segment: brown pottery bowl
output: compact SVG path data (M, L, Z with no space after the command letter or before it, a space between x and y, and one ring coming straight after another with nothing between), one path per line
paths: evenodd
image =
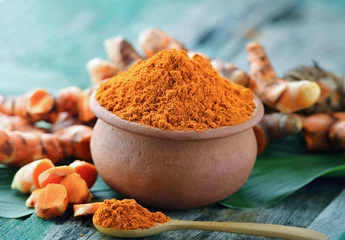
M207 130L202 132L188 131L168 131L124 120L100 106L93 95L90 101L91 110L99 118L94 128L91 140L91 151L94 162L101 177L111 188L126 198L134 198L142 205L170 209L184 209L195 208L211 204L221 200L234 193L242 186L249 176L255 161L257 153L257 144L252 127L259 122L263 115L263 107L261 102L255 97L256 108L252 119L238 125Z

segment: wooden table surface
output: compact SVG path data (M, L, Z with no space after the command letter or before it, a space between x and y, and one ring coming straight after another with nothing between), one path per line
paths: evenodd
M309 64L315 60L327 69L345 75L345 1L292 1L288 0L206 1L114 1L107 0L97 1L73 1L63 0L41 1L37 0L25 1L0 0L0 92L7 94L22 93L35 87L43 87L53 91L65 86L74 85L87 87L89 82L84 63L94 57L106 58L102 41L106 38L121 34L136 44L136 38L140 31L148 27L161 27L186 44L187 47L206 53L213 57L231 61L242 68L248 69L246 59L245 44L250 41L258 41L264 45L273 64L279 74L299 64ZM193 220L216 221L231 221L271 223L305 227L321 231L333 239L345 239L345 179L327 179L323 178L313 182L274 206L261 209L249 209L241 210L226 208L216 204L204 208L185 211L166 211L172 218ZM67 214L59 218L38 223L36 215L19 219L8 219L0 218L0 239L113 239L96 232L90 220L69 218ZM233 234L202 231L175 231L154 236L152 239L267 239Z

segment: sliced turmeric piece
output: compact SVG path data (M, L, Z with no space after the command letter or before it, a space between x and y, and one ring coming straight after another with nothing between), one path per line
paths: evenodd
M97 171L96 167L92 164L84 161L76 160L74 162L69 165L75 169L76 173L78 173L82 179L86 182L89 189L93 186L97 179L98 174Z
M35 208L36 214L39 217L47 219L55 217L60 216L66 211L68 204L68 197L66 188L63 185L59 184L48 184L40 193L35 204Z
M43 189L44 188L42 188L34 190L26 201L26 205L28 208L32 208L36 206L35 205L39 196Z
M24 168L20 168L16 173L13 180L12 179L11 189L16 190L18 190L23 193L29 193L31 188L33 185L33 183L31 182L27 182L23 180L23 177L25 170Z
M37 160L26 165L19 169L18 171L15 175L11 185L11 189L18 190L24 193L28 193L31 192L36 189L40 188L38 177L42 172L46 171L46 170L54 167L54 165L51 160L44 158L46 159Z
M53 108L54 104L54 100L53 96L43 89L35 89L21 96L10 97L0 96L0 112L12 116L19 116L24 118L32 122L36 122L40 120L44 120L48 117L50 112Z
M101 204L103 203L101 202L93 202L95 203L81 204L75 204L73 205L74 213L74 217L84 216L89 215L93 215Z
M65 186L66 189L68 194L68 202L73 204L86 203L90 201L92 197L92 196L86 183L80 176L79 174L75 173L64 176L60 182L61 185Z
M38 177L39 186L42 187L44 187L51 183L59 183L62 179L64 176L75 173L75 169L69 166L59 166L57 167L56 167L48 169L40 174Z
M28 114L31 115L31 119L36 122L36 121L43 120L47 119L51 110L53 109L54 105L54 99L52 95L50 93L43 89L37 89L28 94L26 105L26 109Z

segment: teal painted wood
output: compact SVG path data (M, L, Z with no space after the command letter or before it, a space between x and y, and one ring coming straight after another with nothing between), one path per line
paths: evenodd
M335 240L340 239L345 237L345 222L344 218L345 214L345 190L343 190L340 195L335 198L330 205L325 208L323 212L312 222L308 228L316 230L321 231L326 234L330 240Z
M73 84L86 88L90 83L84 66L91 57L105 57L102 43L105 38L121 34L136 44L137 34L143 29L153 26L161 27L183 41L187 46L233 62L243 68L247 69L244 47L249 40L257 40L264 44L278 72L282 73L291 67L315 59L329 69L345 74L343 66L345 61L344 48L345 7L343 1L335 1L331 3L324 1L295 1L283 0L278 3L269 0L225 1L157 1L121 1L117 0L81 1L54 0L49 1L0 1L0 93L19 94L36 87L44 87L51 91ZM339 202L343 194L327 207L330 202L340 193L344 186L341 180L323 181L314 182L280 203L270 208L250 210L234 210L215 205L195 210L166 212L171 216L178 219L228 221L248 221L274 223L307 227L329 232L326 221L333 221L332 229L339 234L345 230L339 220L345 216L341 215L336 219L329 217L341 207ZM0 239L76 239L83 233L82 239L94 239L107 238L94 230L90 220L70 218L71 209L63 217L43 222L34 215L26 219L0 219ZM186 238L205 239L254 239L246 236L198 231L179 231L155 236L153 239L182 239Z
M117 0L113 1L108 0L100 1L66 1L55 0L43 3L38 0L24 2L18 1L0 1L0 15L2 19L0 23L0 93L13 94L19 94L36 87L42 87L52 91L71 85L71 84L86 88L89 84L89 79L85 67L86 62L94 57L106 57L103 47L103 39L121 34L134 41L139 31L150 26L163 26L167 29L172 28L186 12L191 9L195 1L181 1L174 4L163 1L121 1ZM160 11L166 8L170 11Z

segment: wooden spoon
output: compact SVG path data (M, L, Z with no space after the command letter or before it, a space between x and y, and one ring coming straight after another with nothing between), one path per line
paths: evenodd
M328 237L319 232L304 228L271 224L248 223L226 222L216 222L194 221L170 220L167 223L158 225L149 229L129 230L120 230L109 228L104 228L98 225L94 224L98 231L110 236L125 238L136 238L149 236L160 233L175 230L200 230L217 231L262 236L286 239L301 240L327 240Z

